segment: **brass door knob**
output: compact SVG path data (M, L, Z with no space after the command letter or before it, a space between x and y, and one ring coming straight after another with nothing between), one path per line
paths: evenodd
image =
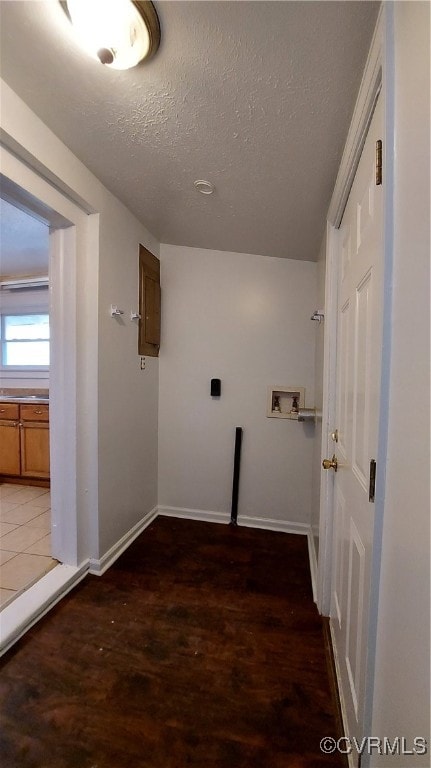
M325 459L322 461L322 465L325 470L334 469L336 473L337 472L338 464L337 457L336 459L335 453L332 458L333 459Z

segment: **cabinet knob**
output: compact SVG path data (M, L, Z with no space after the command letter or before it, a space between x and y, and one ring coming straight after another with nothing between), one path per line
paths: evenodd
M34 413L38 415L40 415L44 412L42 410L38 409L34 409Z

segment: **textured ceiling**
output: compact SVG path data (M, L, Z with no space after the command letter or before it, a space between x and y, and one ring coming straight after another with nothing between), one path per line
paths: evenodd
M161 242L308 260L316 259L325 219L378 10L378 3L363 0L347 2L311 1L252 2L237 0L226 2L154 2L161 22L162 44L153 60L127 72L110 70L82 54L71 38L68 20L57 1L1 1L1 76L108 188L122 200ZM212 196L202 196L193 188L194 179L209 179L217 188Z
M49 227L5 201L1 199L0 204L0 276L11 276L48 274L49 250Z

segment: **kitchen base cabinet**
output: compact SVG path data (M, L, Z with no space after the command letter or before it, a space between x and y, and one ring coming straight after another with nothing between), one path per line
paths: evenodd
M21 477L30 477L49 478L50 474L49 457L49 424L28 423L21 426Z
M20 452L19 406L18 404L12 403L0 403L0 472L14 476L20 476L21 469Z
M0 480L25 478L26 482L35 481L50 481L49 417L49 406L36 403L30 405L7 403L0 402Z

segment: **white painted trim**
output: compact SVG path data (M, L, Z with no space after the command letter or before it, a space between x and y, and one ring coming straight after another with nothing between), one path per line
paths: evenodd
M76 386L76 358L77 350L76 327L76 226L52 232L49 237L49 251L51 352L50 389L50 458L51 486L51 555L61 562L76 565L78 561L77 481Z
M0 655L2 655L71 590L88 574L88 560L77 567L60 564L52 570L3 609L0 615Z
M347 726L348 722L346 709L341 682L341 675L340 664L336 648L336 642L335 644L331 618L329 622L331 644L335 667L337 686L342 718L343 732L347 736L349 736ZM353 754L353 749L352 752L348 754L348 762L349 768L355 768Z
M393 170L395 159L394 87L395 69L394 60L393 3L383 3L373 44L380 53L381 91L384 119L383 137L384 141L383 166L384 172L384 238L383 242L384 260L383 330L382 349L382 370L380 386L380 402L378 450L377 458L381 480L377 487L374 513L373 562L370 590L370 616L367 641L368 654L367 663L367 672L363 704L364 708L364 734L371 734L373 705L379 586L385 487L384 476L386 464L387 448L390 359L392 270L393 209ZM319 567L324 585L330 588L330 563L331 555L330 550L323 562L319 556ZM336 660L337 678L345 729L347 723L340 682L339 661L334 654ZM332 512L330 506L322 499L324 512L320 514L328 526L332 523ZM366 768L371 764L371 756L363 754L362 765ZM330 341L330 349L335 345L335 336ZM353 757L349 755L349 765L354 766Z
M168 506L158 506L158 514L162 516L174 517L178 518L198 520L204 522L211 522L223 524L228 524L230 521L230 514L224 512L193 509Z
M238 518L238 526L249 527L259 529L271 530L288 533L308 535L311 527L307 524L267 518L253 517L240 515ZM187 519L191 519L206 522L213 522L227 525L230 521L230 514L226 512L213 511L165 506L159 506L158 511L159 515Z
M381 557L382 552L386 481L386 472L388 445L391 362L393 265L394 229L394 170L396 162L395 87L396 72L395 57L394 3L385 3L384 15L383 66L383 87L382 91L384 120L383 155L383 163L384 227L383 231L384 275L382 353L381 368L377 461L379 481L376 485L373 542L373 556L371 580L368 640L367 680L364 698L364 734L372 733L374 688L378 621ZM369 768L373 761L372 756L364 754L361 764L364 768Z
M34 155L22 145L11 135L4 128L0 127L0 144L17 157L37 174L49 183L51 187L57 191L75 205L79 207L84 213L89 214L94 213L95 209L74 190L55 174ZM2 98L4 98L5 92L4 86L2 89Z
M382 54L383 36L382 31L383 3L379 14L363 75L339 170L329 208L327 218L330 223L337 228L340 224L356 171L376 102L382 84Z
M259 529L272 530L287 533L306 535L310 534L310 525L303 523L293 522L276 519L246 516L240 515L238 518L238 526L249 527ZM158 506L158 515L173 517L225 524L230 523L230 514L226 512L202 510L169 506Z
M377 99L382 86L383 38L385 19L385 4L382 4L377 21L341 162L327 216L327 257L325 299L324 379L322 422L322 453L327 455L330 432L335 428L334 419L334 406L336 351L336 288L338 261L337 227L339 227ZM320 507L320 533L317 590L317 603L319 611L327 617L330 613L332 553L333 479L326 474L322 476Z
M90 574L99 576L103 575L106 571L120 556L130 545L151 523L157 517L158 513L157 507L155 507L147 514L124 535L104 554L101 559L90 558Z
M62 563L76 567L89 556L91 543L85 527L89 516L87 502L89 495L85 476L79 477L77 462L84 453L93 486L97 488L97 466L89 461L86 446L89 431L93 434L97 426L91 423L82 437L78 433L79 429L76 406L78 395L83 414L88 421L88 413L97 413L97 392L90 402L83 388L79 389L75 370L77 339L75 319L79 319L76 289L77 260L87 258L89 220L94 218L86 215L17 157L0 146L1 174L8 179L7 187L8 199L18 190L21 201L26 200L27 210L34 206L39 215L42 209L47 220L68 227L50 237L50 313L53 319L51 334L50 399L52 547L53 556ZM94 387L93 377L88 375L90 369L86 366L82 376L88 387ZM92 314L97 318L97 302ZM82 312L82 291L79 300ZM80 343L89 343L84 336ZM96 272L97 259L93 259ZM78 520L78 508L82 516Z
M333 451L333 444L330 437L331 432L336 428L335 419L336 365L337 311L337 299L338 283L337 279L338 259L338 231L328 222L327 226L326 243L325 309L324 342L323 392L321 454L322 458L330 456ZM332 556L334 475L322 469L321 474L319 528L319 555L317 577L317 603L318 609L322 615L329 616L330 612L331 598Z
M252 517L240 515L238 518L238 525L241 526L276 531L293 534L308 535L310 531L310 525L303 523L286 521L277 519Z
M314 602L317 603L317 560L313 533L311 527L308 533L307 533L310 570L313 598Z
M387 33L388 15L386 4L382 3L342 159L327 217L327 265L326 284L324 381L322 439L322 453L330 454L329 449L330 433L337 426L334 422L337 329L336 312L337 300L336 291L338 264L338 242L337 233L355 174L377 98L381 90L385 105L388 88L386 60L388 54L384 49L384 37ZM318 567L317 604L321 613L330 617L331 607L333 496L333 479L326 472L322 478L320 508L320 534ZM377 611L376 600L371 594L371 621L369 633L369 642L372 649L368 662L368 679L364 702L365 710L364 721L365 733L369 732L368 725L371 719L374 667L375 629L372 625L373 611ZM340 664L336 651L331 618L330 629L343 722L344 731L348 737L346 710L341 683ZM388 215L389 201L392 193L392 179L388 174L385 189L385 221ZM352 753L349 757L349 767L354 768L354 757ZM387 261L388 240L385 244L385 260ZM391 147L391 162L393 159L392 144L388 143L387 150ZM378 592L378 583L374 582L374 591ZM387 114L384 121L387 127L388 118ZM389 152L384 152L384 163L386 157ZM374 550L373 557L377 554Z

